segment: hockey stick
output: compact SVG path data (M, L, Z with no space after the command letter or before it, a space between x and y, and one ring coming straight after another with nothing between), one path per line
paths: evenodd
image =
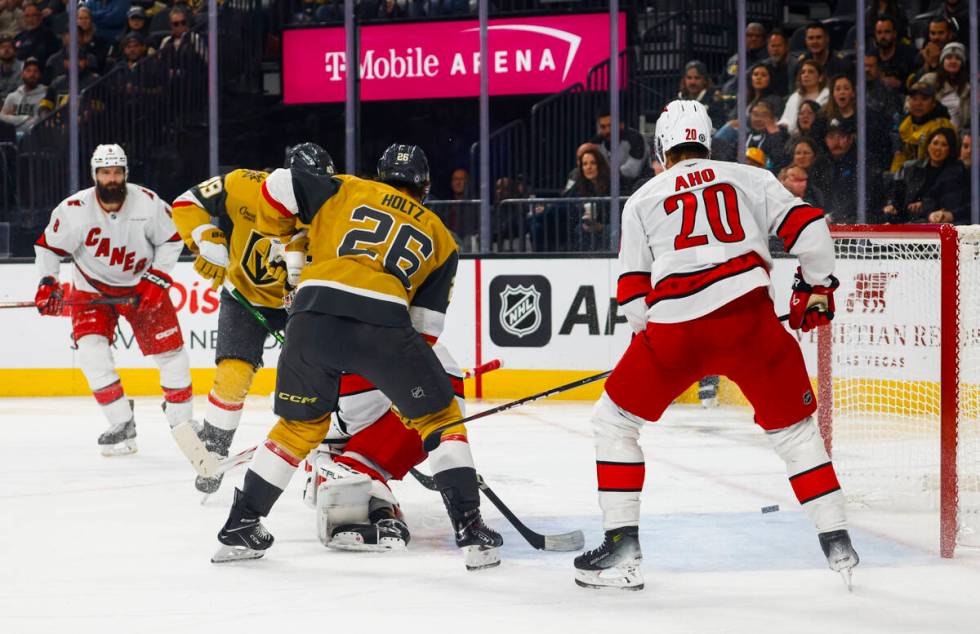
M546 398L606 378L612 372L611 370L583 378L572 382L489 409L459 420L444 424L428 434L424 440L423 446L426 452L430 453L438 447L441 441L441 433L447 429L460 425L466 424L485 417L512 409L530 402Z
M479 488L531 546L538 550L553 551L578 551L584 547L584 536L581 530L552 535L538 533L526 526L504 503L486 483L482 476L477 474ZM422 473L413 467L410 472L421 485L430 490L438 491L434 477Z
M230 294L266 329L268 333L276 339L278 343L283 344L285 339L280 332L273 329L266 318L236 289L233 289Z
M195 432L188 424L186 429L182 423L173 429L173 435L178 446L183 452L199 475L206 477L215 477L250 461L258 449L258 445L249 448L220 461L207 451ZM501 365L500 359L495 359L466 372L465 379L498 369Z
M106 305L137 305L139 300L138 296L133 295L121 297L101 297L88 300L65 300L61 303L66 306ZM14 301L12 302L0 302L0 309L11 308L36 307L35 301Z

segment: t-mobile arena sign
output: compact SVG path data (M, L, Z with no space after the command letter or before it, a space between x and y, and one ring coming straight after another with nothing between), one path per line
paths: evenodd
M360 74L362 100L394 100L479 96L479 22L474 20L367 26L361 29ZM608 14L579 14L575 15L491 20L488 25L488 44L490 55L489 91L491 95L537 94L557 92L578 82L585 82L589 69L609 58L610 23ZM343 27L288 30L284 32L283 53L283 97L286 104L337 102L345 100L346 53ZM625 18L621 13L618 27L620 51L625 47Z

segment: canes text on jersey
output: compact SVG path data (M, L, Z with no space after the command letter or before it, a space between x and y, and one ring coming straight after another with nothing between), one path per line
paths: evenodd
M95 247L94 257L104 257L109 258L108 266L122 266L123 271L128 271L132 269L138 274L146 267L147 262L146 258L135 261L135 253L127 250L125 246L121 247L113 247L110 243L109 238L99 237L102 231L100 227L93 227L88 233L84 242L86 247Z

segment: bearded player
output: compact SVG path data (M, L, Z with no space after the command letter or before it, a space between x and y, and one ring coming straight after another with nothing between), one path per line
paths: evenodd
M183 246L171 216L170 207L152 190L127 182L127 158L120 145L98 145L91 159L91 173L95 185L69 197L54 209L46 229L35 244L36 265L41 278L34 302L42 315L60 315L69 300L73 338L77 348L80 367L110 426L97 441L104 455L118 455L136 452L136 430L132 409L124 393L111 350L119 317L128 320L140 350L159 366L166 418L172 428L192 418L192 389L188 358L174 306L168 292L172 282L169 272L174 268ZM61 258L72 258L72 289L67 298L58 278ZM100 298L130 298L131 303L99 303Z
M667 169L636 192L624 207L617 299L636 335L609 378L591 416L595 442L599 499L605 531L605 543L575 559L576 581L581 587L638 589L643 587L639 538L640 496L644 480L644 455L637 441L644 421L657 421L671 401L692 383L707 375L725 375L738 385L755 410L755 419L778 455L786 462L791 487L814 527L831 568L849 577L858 560L847 531L843 494L813 417L817 405L798 343L778 322L771 297L769 235L781 238L786 251L799 259L789 314L790 327L805 331L830 323L834 309L834 249L823 212L790 194L767 170L709 159L712 126L703 104L691 101L672 101L657 122L657 153Z

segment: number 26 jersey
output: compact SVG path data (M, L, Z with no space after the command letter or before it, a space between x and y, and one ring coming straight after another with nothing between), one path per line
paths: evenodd
M758 287L770 287L769 270L773 267L768 241L770 235L780 238L787 252L798 257L804 277L809 284L826 284L834 266L834 249L823 210L812 206L790 193L769 171L736 163L699 159L680 161L648 182L629 198L623 212L617 299L635 332L644 329L647 322L675 323L701 317Z
M458 249L450 233L436 215L409 196L386 184L346 175L316 176L301 171L279 168L263 182L257 225L261 233L286 239L305 227L309 232L308 262L302 274L292 310L318 312L349 317L368 323L389 326L411 326L432 340L441 333L457 267Z

